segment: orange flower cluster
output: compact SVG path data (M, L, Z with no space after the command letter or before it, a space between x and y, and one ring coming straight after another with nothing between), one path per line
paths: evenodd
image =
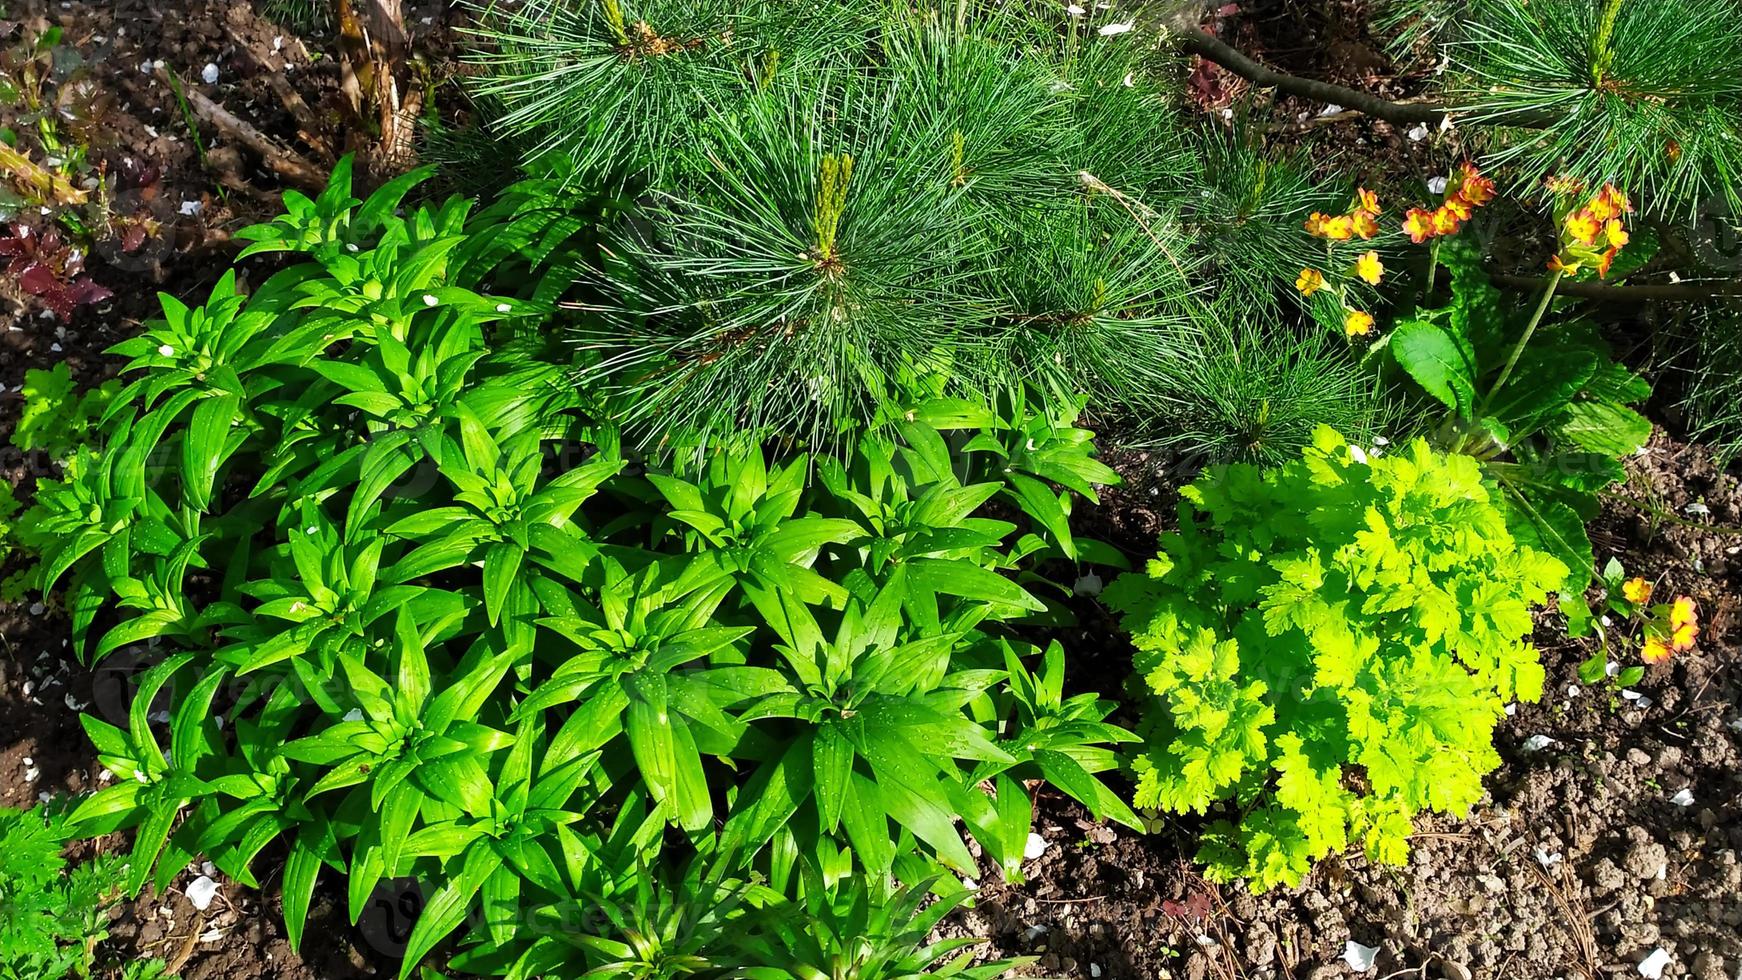
M1406 214L1402 229L1414 243L1420 244L1430 239L1456 234L1476 209L1492 201L1496 192L1494 182L1481 174L1473 164L1465 161L1449 181L1441 205L1432 211L1420 208L1411 208Z
M1348 241L1356 237L1367 240L1376 236L1380 230L1378 220L1380 209L1375 193L1360 187L1348 213L1332 216L1315 211L1305 222L1305 230L1313 236L1333 241Z
M1573 208L1571 202L1583 189L1578 181L1568 178L1553 178L1547 184L1556 194L1560 228L1560 250L1549 262L1550 270L1570 274L1576 273L1588 264L1596 269L1601 279L1606 277L1621 249L1629 243L1630 237L1622 218L1634 210L1627 196L1611 184L1607 184L1581 207Z
M1647 635L1642 651L1642 658L1650 665L1665 662L1672 654L1693 648L1699 634L1697 608L1693 599L1684 595L1678 597L1667 607L1667 627L1660 622L1648 623ZM1664 615L1663 606L1656 610L1660 617Z

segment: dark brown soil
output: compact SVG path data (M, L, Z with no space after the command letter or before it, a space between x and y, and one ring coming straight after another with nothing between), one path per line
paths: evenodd
M1369 978L1589 978L1636 975L1634 964L1660 947L1672 957L1663 976L1726 980L1742 976L1742 774L1742 677L1742 536L1683 524L1742 525L1742 488L1694 448L1660 435L1632 467L1631 503L1612 502L1594 530L1598 551L1699 600L1707 626L1699 649L1649 671L1631 699L1576 683L1588 647L1546 626L1537 635L1552 678L1544 704L1523 706L1496 734L1506 764L1491 778L1489 796L1468 820L1422 819L1407 868L1376 868L1357 857L1325 861L1301 889L1256 896L1204 883L1190 863L1197 822L1171 820L1150 836L1097 824L1062 797L1041 798L1036 829L1049 845L1019 885L986 880L976 907L947 922L945 932L988 937L987 956L1038 955L1037 974L1075 978L1332 977L1352 974L1342 958L1350 940L1381 948ZM220 79L203 90L274 138L304 146L264 72L283 71L307 102L318 106L335 85L328 37L302 37L259 16L251 1L14 0L5 18L58 22L85 56L100 59L122 105L103 153L142 162L169 229L143 256L96 256L91 274L117 297L62 324L8 297L0 313L0 438L15 422L24 369L67 361L86 382L111 369L99 353L154 313L154 289L199 295L228 263L230 232L275 210L278 184L251 154L205 132L203 166L171 93L138 66L160 59L191 81L213 63ZM301 959L284 942L274 875L263 872L263 893L226 881L206 911L195 910L182 889L203 870L190 868L167 890L124 905L103 952L110 961L158 955L191 980L337 980L393 973L394 921L348 925L337 884L325 876ZM102 778L76 719L80 709L113 719L123 713L121 678L71 661L58 612L35 604L0 608L0 806L29 806L42 794L87 792ZM1356 2L1313 5L1266 3L1216 24L1255 54L1289 70L1405 96L1419 83L1388 74ZM1128 483L1081 516L1090 528L1142 561L1171 517L1179 475L1163 456L1109 450ZM1061 634L1072 654L1075 687L1119 690L1130 654L1105 614L1085 603L1081 627ZM1446 154L1379 122L1340 121L1355 154L1428 173ZM446 7L433 1L408 5L407 21L428 40L443 28ZM1316 126L1318 107L1283 101L1274 116L1283 125ZM51 472L44 462L9 458L3 468L14 482ZM1205 101L1228 97L1212 76ZM123 848L120 834L91 846ZM1555 741L1529 752L1539 735Z

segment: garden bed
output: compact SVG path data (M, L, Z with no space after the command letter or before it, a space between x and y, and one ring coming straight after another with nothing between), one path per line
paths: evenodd
M1694 597L1703 615L1700 646L1648 670L1629 689L1579 679L1595 641L1568 638L1558 614L1540 612L1534 637L1548 674L1542 703L1519 705L1494 733L1504 764L1486 779L1487 794L1467 820L1420 816L1406 867L1372 866L1357 853L1320 862L1302 886L1258 895L1204 881L1192 859L1206 818L1163 816L1148 835L1097 819L1050 787L1039 790L1034 830L1045 843L1022 865L1025 881L1007 885L987 866L975 902L943 922L940 935L985 937L984 957L1038 956L1028 974L1075 978L1214 978L1445 977L1595 978L1628 975L1661 949L1671 964L1661 976L1732 980L1742 973L1742 534L1742 479L1660 424L1590 529L1599 565L1612 556L1668 593ZM0 438L15 426L25 370L66 363L84 385L107 378L117 363L102 353L156 313L156 290L201 297L229 265L237 228L278 213L279 178L244 150L191 146L175 95L150 66L161 60L190 80L217 66L206 93L285 146L305 145L266 72L279 72L311 106L327 100L338 83L330 59L310 56L327 38L301 40L258 15L250 3L195 2L173 12L140 1L33 3L22 14L60 24L74 45L101 52L98 79L118 95L115 154L139 161L131 190L166 228L147 250L92 260L89 275L113 295L63 322L12 303L0 316ZM300 957L286 941L277 888L284 857L270 848L255 870L265 887L257 892L198 867L122 906L103 949L113 958L160 957L187 980L327 980L395 974L419 895L383 886L358 927L346 922L344 887L330 874L317 887ZM36 601L0 606L0 807L31 807L41 794L91 793L104 779L77 717L84 710L124 727L131 669L116 658L91 671L68 656L65 615ZM1180 484L1165 453L1124 447L1116 429L1100 434L1102 455L1125 480L1074 516L1079 533L1105 538L1138 564L1155 553L1156 534L1173 526ZM1046 633L1064 643L1072 666L1067 692L1124 688L1132 649L1111 615L1081 598L1078 625ZM1353 120L1331 124L1400 167L1418 152L1400 128ZM418 46L439 66L449 43L446 5L425 2L406 9ZM7 460L13 484L54 473L47 462L27 456ZM201 873L218 878L218 893L198 909L187 893ZM75 853L127 849L126 833L76 846ZM1338 38L1326 49L1378 58L1359 38ZM1109 720L1136 729L1136 714L1125 706ZM1407 94L1409 80L1386 79L1385 95ZM1655 404L1646 414L1676 424L1676 415ZM1354 85L1372 72L1354 71L1337 80Z

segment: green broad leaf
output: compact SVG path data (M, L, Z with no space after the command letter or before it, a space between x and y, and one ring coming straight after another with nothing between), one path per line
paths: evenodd
M107 787L84 799L67 818L68 825L75 827L86 824L92 824L137 810L141 804L139 797L146 787L132 778Z
M490 625L497 625L509 590L515 583L525 552L518 544L510 541L500 541L491 545L486 552L483 577L485 606Z
M1570 505L1559 497L1521 493L1518 489L1507 484L1503 507L1509 528L1517 542L1554 556L1569 570L1561 591L1576 596L1582 595L1594 572L1595 560L1583 517Z
M300 824L297 834L289 849L282 884L282 901L288 940L293 950L299 947L319 870L323 863L336 863L337 845L331 825L323 815L317 812L311 819Z
M1013 472L1008 478L1016 500L1024 513L1047 530L1067 558L1076 559L1077 553L1070 527L1069 514L1064 503L1070 498L1063 498L1039 480Z
M995 826L987 828L990 848L1006 875L1016 873L1024 857L1033 819L1032 804L1028 794L1019 782L1006 773L1000 773L993 780L996 804L995 815Z
M734 855L738 860L747 862L788 823L801 805L811 796L814 786L813 747L814 737L806 732L793 740L783 755L763 763L740 790L734 809L722 828L719 845L722 854Z
M831 721L824 723L818 730L813 751L813 765L815 772L815 792L823 830L827 833L834 833L840 821L843 810L847 804L855 754L852 744L839 729L837 722Z
M399 980L407 980L415 971L425 956L464 921L474 899L484 883L503 864L503 858L485 841L478 841L469 846L459 860L459 867L431 897L421 912L408 940Z
M1605 360L1586 385L1582 393L1586 399L1623 405L1643 402L1650 398L1653 391L1649 382L1620 364Z
M962 400L939 398L917 405L906 414L908 418L939 430L968 429L987 429L997 427L999 423L997 414L984 404Z
M853 772L841 807L841 824L854 851L867 871L877 875L887 875L895 859L895 844L889 832L889 818L883 804L881 791L873 780L858 772Z
M1440 326L1424 320L1410 320L1399 324L1390 336L1387 347L1397 364L1415 380L1425 392L1466 418L1471 417L1475 411L1477 376L1472 350Z
M1508 384L1496 393L1487 410L1488 414L1501 421L1509 431L1512 440L1519 440L1538 431L1553 417L1566 408L1597 372L1600 360L1597 353L1586 348L1556 344L1552 337L1545 337L1540 343L1527 349L1520 358Z
M1550 431L1556 438L1582 450L1618 458L1631 456L1649 440L1652 428L1650 421L1635 411L1613 403L1589 401L1579 401L1569 405Z
M1012 581L988 569L967 561L920 558L907 564L908 582L913 589L933 594L944 594L969 599L1015 606L1037 612L1045 611L1045 604Z
M172 799L151 803L136 833L128 864L128 872L124 889L129 897L136 898L143 888L167 843L170 833L180 809L180 802Z
M195 406L183 436L182 474L189 505L202 510L208 506L215 477L231 443L231 428L238 415L241 400L234 394L220 394L203 399Z
M505 944L512 940L521 922L520 896L521 892L521 877L514 868L506 864L485 879L481 890L484 924L492 943Z

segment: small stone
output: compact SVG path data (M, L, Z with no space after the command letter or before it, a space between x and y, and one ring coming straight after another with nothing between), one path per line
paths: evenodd
M1637 972L1648 980L1661 980L1664 971L1671 961L1671 955L1663 948L1658 948L1637 964Z
M1379 947L1367 946L1350 939L1346 944L1343 959L1354 972L1361 973L1368 972L1373 968L1379 951Z
M208 85L215 84L219 78L219 70L215 63L207 63L202 70L201 78Z
M1528 753L1538 752L1550 746L1557 744L1556 740L1546 735L1539 734L1528 737L1523 744L1523 750Z
M1024 850L1024 859L1029 860L1037 859L1045 853L1049 846L1047 841L1038 834L1031 832L1028 837Z
M218 883L208 876L201 875L188 885L185 890L186 896L198 911L204 911L209 908L219 889Z
M1686 807L1691 806L1694 802L1694 797L1690 789L1684 787L1670 798L1670 802L1679 807Z

